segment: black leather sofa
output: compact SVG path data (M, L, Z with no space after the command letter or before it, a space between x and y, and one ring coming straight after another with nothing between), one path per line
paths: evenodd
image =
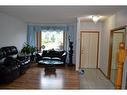
M14 46L6 46L8 47L4 47L0 48L0 83L7 83L11 82L17 78L27 70L27 69L30 65L30 61L29 57L24 56L20 57L17 56L18 52L17 48Z
M38 64L40 62L38 61L45 60L55 60L63 62L64 65L66 63L66 59L67 53L66 51L62 51L48 50L43 50L43 52L41 53L37 53L36 56L37 57L36 60Z

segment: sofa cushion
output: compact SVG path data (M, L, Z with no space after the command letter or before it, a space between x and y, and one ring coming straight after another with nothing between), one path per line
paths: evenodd
M51 52L50 50L48 54L51 56L49 57L61 57L64 52L65 51L55 51L51 50Z
M5 59L7 58L3 58L1 59L0 60L0 64L3 64Z
M4 57L8 57L6 56L17 54L18 52L17 48L14 46L8 46L6 47L2 47L0 50L0 52L3 52L1 53L0 54L1 55Z
M53 57L54 55L54 51L53 50L49 50L47 53L47 54L49 57Z
M42 57L50 57L49 52L47 50L43 50Z
M17 54L13 54L15 55L9 55L9 57L16 58L17 58Z
M56 57L52 57L53 60L59 60L60 62L61 58Z
M19 66L20 65L18 60L14 58L11 57L7 57L4 61L4 65L7 66Z
M10 49L11 51L11 55L14 55L18 53L18 51L16 47L15 46L11 46Z
M42 54L42 57L57 57L61 58L61 57L64 53L66 51L61 51L49 50L44 50Z
M41 59L51 59L51 57L44 57Z

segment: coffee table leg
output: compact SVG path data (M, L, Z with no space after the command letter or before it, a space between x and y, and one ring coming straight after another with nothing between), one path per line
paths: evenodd
M55 65L51 64L50 65L46 65L45 68L45 73L55 73L56 70Z

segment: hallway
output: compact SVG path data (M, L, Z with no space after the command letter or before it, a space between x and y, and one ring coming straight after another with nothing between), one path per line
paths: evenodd
M110 82L112 81L107 80L104 75L103 75L99 69L84 69L85 73L81 75L80 76L80 89L114 89L114 87L112 83Z

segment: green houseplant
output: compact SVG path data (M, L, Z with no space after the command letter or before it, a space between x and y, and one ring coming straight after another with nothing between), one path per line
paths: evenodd
M36 47L34 47L28 44L29 43L25 43L24 42L23 47L21 51L21 53L23 53L25 55L29 55L30 56L30 60L33 61L35 57L34 54L35 50L36 52Z
M36 47L34 47L28 44L29 43L24 43L23 47L21 51L21 53L26 54L27 54L34 55L32 54L36 51Z

